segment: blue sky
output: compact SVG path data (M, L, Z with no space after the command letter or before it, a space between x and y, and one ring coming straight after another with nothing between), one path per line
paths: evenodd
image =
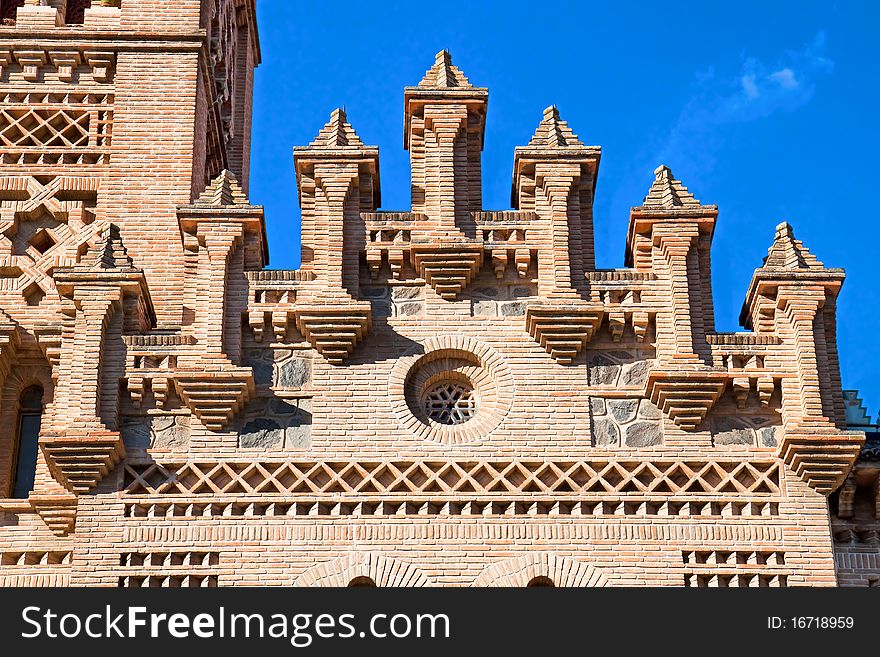
M880 381L874 372L880 359L880 308L876 302L877 271L874 203L878 176L880 81L880 47L872 29L880 20L880 5L867 2L627 2L426 2L356 2L310 3L261 0L257 3L263 61L256 74L251 201L265 206L272 268L298 267L300 218L291 150L312 140L335 107L345 105L350 122L365 142L380 146L383 209L409 209L409 160L403 148L403 86L417 84L439 49L450 49L454 61L475 85L489 87L490 96L483 163L484 208L508 209L514 146L526 144L547 106L553 103L583 141L604 148L594 211L598 267L622 266L629 207L642 203L657 164L665 162L702 202L719 204L720 213L713 249L713 283L718 331L734 331L750 276L769 248L777 222L790 220L797 235L826 266L845 267L848 275L839 303L839 336L844 387L860 389L872 416L880 406Z

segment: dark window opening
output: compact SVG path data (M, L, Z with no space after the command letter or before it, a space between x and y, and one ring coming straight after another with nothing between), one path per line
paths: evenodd
M375 587L377 586L375 582L372 578L364 576L360 576L354 578L349 582L348 587Z
M26 288L23 292L24 297L28 306L39 306L45 296L45 293L41 287L35 282Z
M527 587L555 587L554 582L549 577L543 576L537 576L528 581Z
M0 0L0 24L10 25L15 23L17 10L20 7L24 5L24 0Z
M65 24L82 24L84 21L84 11L91 6L93 0L68 0L65 18Z
M19 499L27 498L34 486L38 451L38 441L42 411L43 388L37 386L28 387L22 394L20 400L17 427L16 455L15 462L16 466L13 490L13 497Z

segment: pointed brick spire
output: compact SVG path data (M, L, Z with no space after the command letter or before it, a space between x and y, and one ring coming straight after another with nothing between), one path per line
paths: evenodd
M195 202L195 206L217 206L240 205L249 205L248 199L243 192L234 174L228 170L223 170L210 184Z
M660 165L655 170L655 179L642 205L650 207L656 207L668 209L685 206L700 206L700 203L679 180L674 179L672 172L666 165Z
M131 269L134 265L122 241L119 227L112 223L102 229L99 240L90 254L90 260L87 264L91 270L111 269Z
M427 89L468 88L473 88L471 84L459 68L452 65L451 55L448 50L444 50L437 53L434 64L428 71L417 87Z
M774 242L764 260L763 267L769 269L824 269L823 264L805 247L801 241L796 239L791 225L786 222L782 222L777 226Z
M583 147L584 145L568 126L567 122L561 120L557 107L553 105L544 110L543 117L529 143L528 147L547 147L552 148Z
M363 147L363 143L352 127L348 122L344 108L337 108L331 114L330 120L321 130L315 139L308 145L312 148L326 148Z

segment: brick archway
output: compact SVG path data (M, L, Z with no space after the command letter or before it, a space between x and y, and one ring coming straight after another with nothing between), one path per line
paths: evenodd
M433 582L417 568L410 564L387 556L375 553L352 553L331 561L322 563L304 572L295 582L295 586L304 587L345 587L356 578L369 578L379 587L419 587L432 586Z
M474 581L473 587L525 587L535 577L545 577L550 579L556 587L606 587L612 585L599 568L578 560L549 553L531 553L520 557L516 557L494 563L486 568Z

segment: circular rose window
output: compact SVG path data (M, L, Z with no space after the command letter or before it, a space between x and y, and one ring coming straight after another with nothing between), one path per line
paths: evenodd
M445 381L427 390L424 396L425 415L432 421L445 425L458 425L468 421L473 418L477 410L477 396L472 386L468 382L452 381Z
M481 441L495 430L509 411L514 395L512 374L500 354L486 344L465 336L445 336L430 339L418 348L420 352L401 357L389 376L389 391L392 402L392 408L402 427L420 437L447 443L461 443Z

